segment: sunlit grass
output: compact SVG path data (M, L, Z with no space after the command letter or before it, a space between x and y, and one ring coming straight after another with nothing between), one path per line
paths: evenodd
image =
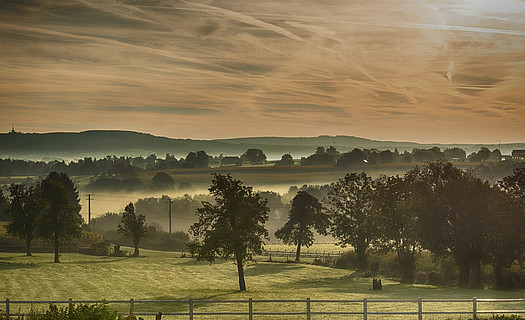
M198 300L246 300L250 298L262 300L271 299L361 299L415 299L419 297L447 299L469 298L525 298L525 292L464 289L432 286L403 284L383 278L383 291L371 291L371 279L362 277L353 270L336 269L306 264L270 262L259 262L246 267L247 292L238 292L236 266L230 261L220 260L213 264L198 262L191 258L182 258L180 253L161 252L142 250L143 257L129 258L89 256L71 253L61 254L61 264L53 264L53 254L35 254L32 258L21 254L0 253L0 300L66 300L70 298L77 300L122 300L135 299L186 300L191 298ZM156 311L187 312L187 305L164 305L136 304L137 311L151 312ZM196 305L197 311L245 311L246 305L221 304L217 305ZM280 306L257 303L256 310L282 310L286 307L303 313L304 303L284 303ZM312 306L316 311L329 310L362 310L362 304L339 306L317 303ZM395 307L390 304L376 304L370 304L371 310L387 310ZM128 305L113 305L123 312L127 311ZM405 306L411 310L417 310L417 303ZM430 307L438 310L447 306L443 304ZM482 305L485 309L505 307ZM325 319L319 315L314 319Z

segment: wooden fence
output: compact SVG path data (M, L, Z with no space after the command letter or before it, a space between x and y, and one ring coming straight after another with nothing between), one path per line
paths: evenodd
M353 315L365 320L371 315L387 316L392 315L409 315L418 320L431 319L426 316L439 315L467 315L475 320L479 315L492 314L525 314L525 299L436 299L396 300L365 299L357 300L320 300L308 298L304 300L259 300L251 298L247 300L136 300L109 300L99 301L87 300L79 301L70 299L66 301L15 301L5 300L5 316L25 316L25 313L12 313L11 309L20 304L66 304L70 307L74 304L82 303L87 304L101 303L118 304L125 304L129 307L129 311L120 315L153 316L158 320L165 316L177 316L192 320L199 316L215 316L225 319L232 316L241 316L245 319L268 319L263 316L273 316L282 319L287 319L287 316L298 316L302 319L310 320L319 315L334 317ZM185 308L183 312L164 312L160 309L156 312L136 312L137 304L175 304ZM432 310L426 309L433 303L447 303L450 307L455 303L465 303L469 305L468 309L456 310ZM210 312L201 308L205 305L223 305L225 304L241 306L242 311L224 311ZM494 305L504 303L518 306L516 308L509 309L487 310L479 307L484 303L490 303ZM385 311L373 311L370 305L383 304L387 303L395 305L400 304L393 311L389 308ZM359 310L351 311L342 307L350 305L357 305ZM283 304L287 304L287 310L280 310L272 305ZM413 309L407 308L407 304L413 305ZM290 305L296 305L296 307L290 310ZM322 304L324 308L316 308ZM256 311L256 307L263 311ZM237 307L230 310L239 310Z

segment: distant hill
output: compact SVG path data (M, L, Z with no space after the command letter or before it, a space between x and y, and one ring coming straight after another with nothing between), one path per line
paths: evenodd
M282 137L262 137L208 140L177 139L155 136L149 134L130 131L112 131L94 130L77 133L64 132L37 134L39 133L8 133L0 134L0 158L40 159L45 158L51 158L74 159L86 157L103 157L107 155L126 156L134 156L155 154L162 157L167 153L180 157L185 157L188 152L202 150L211 155L239 155L243 153L249 148L258 148L263 150L269 159L279 159L284 153L290 153L295 159L312 154L318 146L335 146L339 151L344 152L357 148L375 148L381 150L397 148L401 152L415 148L429 148L436 146L443 150L457 146L465 150L467 154L479 150L481 146L485 146L492 150L499 145L439 144L421 144L409 142L380 141L350 136L329 136L286 138ZM502 154L508 154L514 149L525 149L525 143L501 144Z

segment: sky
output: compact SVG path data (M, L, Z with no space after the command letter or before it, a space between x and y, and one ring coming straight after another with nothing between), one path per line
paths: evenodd
M150 0L146 1L118 0L65 0L33 1L0 1L0 131L42 132L77 131L98 129L138 131L175 138L213 139L230 137L348 135L383 140L446 143L500 143L525 142L525 0L271 0L267 1L237 0Z

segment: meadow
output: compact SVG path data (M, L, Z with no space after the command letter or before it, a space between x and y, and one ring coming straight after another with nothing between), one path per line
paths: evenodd
M72 253L62 253L60 264L54 264L52 254L36 254L31 258L19 253L0 253L0 298L13 300L66 300L70 298L77 300L126 300L132 299L167 300L246 300L250 298L263 300L272 299L328 299L333 300L376 299L416 299L420 297L427 299L515 298L525 298L525 291L501 291L481 289L466 289L425 285L405 284L383 278L383 291L372 291L372 279L363 277L353 270L337 269L301 263L268 262L268 257L260 257L258 262L246 267L247 292L238 292L236 267L232 261L220 260L213 264L197 262L193 258L182 257L181 253L141 250L142 256L137 258L121 257L91 256ZM187 305L146 304L136 304L136 312L187 312ZM195 305L199 312L243 310L243 306L222 305ZM286 309L292 311L304 311L304 306L291 303L283 303L278 305L258 305L258 311L265 310ZM439 303L428 306L425 311L458 308L469 310L471 303L444 304ZM485 302L479 309L525 309L524 304L494 305ZM369 311L393 310L393 304L381 304L369 305ZM413 303L394 307L414 311L418 307ZM345 310L362 310L362 304L344 306ZM126 305L111 305L123 313L128 310ZM331 305L318 305L316 311L332 309ZM408 316L401 316L394 319L413 319ZM287 316L280 319L299 319L293 317ZM313 319L325 319L320 315ZM21 305L26 309L31 306Z

